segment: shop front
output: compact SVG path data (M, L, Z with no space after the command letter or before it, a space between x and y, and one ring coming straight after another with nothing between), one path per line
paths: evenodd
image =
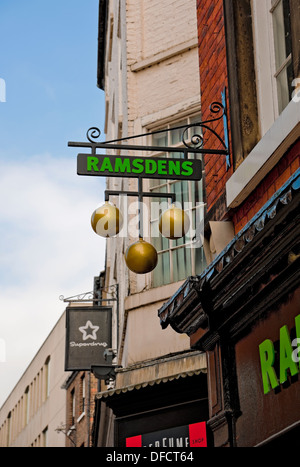
M285 446L294 445L299 436L300 397L298 343L300 344L300 290L299 288L282 300L262 319L258 320L249 334L238 341L235 346L238 390L241 416L237 419L236 429L238 437L238 445L268 445L273 442L278 443L282 442Z
M96 394L93 434L93 445L101 448L102 430L104 426L108 408L114 415L114 437L112 445L119 448L146 447L165 449L204 447L211 445L211 437L206 424L208 416L207 375L204 365L202 369L170 374L166 376L126 386L119 384L117 388ZM186 356L186 360L205 361L205 355L196 351ZM122 379L122 370L118 380ZM177 366L173 359L172 366ZM123 380L127 377L123 375Z
M300 386L299 382L300 320L300 285L299 264L300 260L299 241L300 233L299 229L300 175L298 170L252 219L205 271L200 277L188 280L182 288L186 293L179 292L158 311L162 327L172 326L177 332L189 334L191 348L206 351L208 365L208 394L209 416L206 429L211 430L214 446L245 447L282 445L286 447L294 445L300 434ZM198 304L191 306L189 299L198 296Z

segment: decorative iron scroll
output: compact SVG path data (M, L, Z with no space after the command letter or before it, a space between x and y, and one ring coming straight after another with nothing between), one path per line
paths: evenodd
M96 127L89 128L86 134L88 142L69 142L68 145L74 147L87 147L91 148L92 154L96 154L96 149L102 148L107 149L141 151L171 153L184 153L184 157L188 159L188 153L212 155L225 155L227 163L227 170L230 166L228 140L228 133L226 107L226 91L222 92L222 103L216 101L211 104L210 111L213 117L205 121L196 122L188 125L182 125L170 128L155 131L148 133L144 133L108 141L100 141L101 133L100 129ZM126 144L124 142L139 138L145 137L167 132L175 131L176 130L182 130L182 142L185 147L168 147ZM222 149L216 149L204 147L207 141L204 137L205 132L215 136ZM213 129L212 124L223 119L224 133L224 139ZM189 136L189 129L197 129L201 130Z
M151 135L155 135L161 133L170 132L176 130L183 130L182 137L182 142L187 149L198 149L203 148L204 142L203 134L194 133L189 139L189 129L194 128L201 128L210 131L221 143L225 150L227 149L225 142L217 133L214 129L209 126L208 124L215 122L223 118L225 114L225 108L220 102L213 102L210 107L210 111L215 114L222 113L215 118L202 122L202 121L190 124L154 131L150 133L146 133L132 136L109 141L103 141L99 143L95 140L99 139L101 135L100 129L96 127L92 127L87 131L86 135L89 142L98 146L99 144L109 148L111 144L119 142ZM149 150L152 146L146 146L145 149ZM163 152L166 148L160 148ZM171 151L175 151L173 147ZM122 144L121 150L124 146Z
M59 296L59 300L70 303L73 302L104 302L114 301L118 300L118 284L113 284L109 286L104 288L99 291L93 291L85 292L66 298L62 295ZM104 299L101 295L103 292L111 296Z
M184 130L182 137L182 141L185 146L190 149L192 148L197 149L203 148L205 140L203 134L196 133L192 135L189 140L188 134L188 130L192 128L196 128L198 127L210 131L213 135L217 137L217 138L225 149L228 149L225 143L222 139L216 132L214 129L210 128L209 124L217 121L223 118L226 114L226 110L223 104L217 102L213 102L210 107L211 114L219 114L221 111L221 115L211 119L204 122L200 122L191 124L187 126Z
M101 135L101 131L96 127L91 127L87 132L87 134L86 135L88 140L92 143L94 143L93 139L98 139Z

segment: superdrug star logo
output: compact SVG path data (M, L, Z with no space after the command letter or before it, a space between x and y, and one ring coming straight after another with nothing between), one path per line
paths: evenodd
M96 340L97 338L97 331L99 330L99 326L94 326L89 319L84 326L79 327L79 331L83 334L82 340L85 341L88 339Z

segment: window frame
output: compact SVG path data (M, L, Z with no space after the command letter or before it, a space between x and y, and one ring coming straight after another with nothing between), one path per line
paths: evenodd
M286 51L286 41L284 41L285 49L284 58L280 60L280 63L276 63L278 57L276 56L280 53L278 52L275 43L278 43L278 38L281 39L279 36L279 31L276 35L275 18L275 13L277 8L284 7L283 2L286 1L288 4L289 11L291 16L291 12L289 0L275 0L271 0L271 7L270 11L272 18L273 39L274 43L274 53L275 71L274 75L276 83L277 93L277 102L279 115L290 102L291 98L285 104L284 98L280 93L280 87L279 78L281 74L285 71L286 73L287 87L284 91L292 94L289 87L288 76L288 68L289 66L293 67L292 54L292 43L291 30L292 26L291 23L290 18L288 18L290 31L288 31L290 36L290 51L288 54ZM285 22L286 20L283 15L284 27L284 32L286 35Z
M81 399L80 404L80 413L81 415L85 414L86 402L86 384L85 373L80 376L80 395Z
M285 69L289 64L293 65L293 51L278 68L276 65L276 59L274 21L273 13L279 5L282 0L251 0L251 4L253 23L253 35L254 51L258 106L260 126L261 138L265 135L275 121L286 107L290 101L281 109L279 99L279 87L277 79L281 71ZM261 44L265 45L262 48Z
M195 249L192 238L185 242L183 238L175 240L162 239L162 245L165 241L166 248L157 251L159 256L167 254L169 265L169 280L161 282L155 279L155 274L157 274L157 268L152 271L151 276L151 287L153 288L169 284L183 280L189 275L196 275L196 256L193 252ZM188 181L172 180L164 180L164 183L159 183L159 180L154 180L148 181L148 187L150 192L156 192L160 189L166 189L166 193L175 193L171 188L181 183L187 183L188 193L188 208L184 210L188 212L191 222L194 223L197 215L197 208L199 211L203 205L202 217L204 218L206 205L205 198L204 173L204 165L202 180L198 182L189 183ZM183 125L187 126L201 121L201 113L198 111L191 114L177 115L176 118L171 119L151 129L151 131L163 130L166 129L167 140L165 144L169 147L180 148L184 148L182 141L173 143L171 129ZM174 253L187 248L190 252L190 273L183 278L179 278L174 275ZM195 183L200 183L198 193L202 199L199 203L198 207L193 203L193 199L196 199L196 195L192 188ZM149 208L150 218L150 240L155 244L151 235L153 231L152 228L154 224L158 225L159 215L155 218L151 218L152 211ZM163 152L159 152L151 153L150 157L173 157L171 154L167 154ZM158 145L153 142L153 135L149 135L148 140L149 145ZM163 197L163 191L161 201L166 206L172 204ZM202 245L202 264L205 264L205 257ZM181 157L181 153L174 153L174 157ZM200 154L198 157L203 158ZM204 269L205 265L201 268Z

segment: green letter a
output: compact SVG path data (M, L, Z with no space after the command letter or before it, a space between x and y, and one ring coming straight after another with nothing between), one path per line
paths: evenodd
M280 330L280 384L284 383L287 379L287 370L289 369L292 376L296 375L299 371L296 363L292 360L293 349L291 344L289 332L287 326L283 326Z

